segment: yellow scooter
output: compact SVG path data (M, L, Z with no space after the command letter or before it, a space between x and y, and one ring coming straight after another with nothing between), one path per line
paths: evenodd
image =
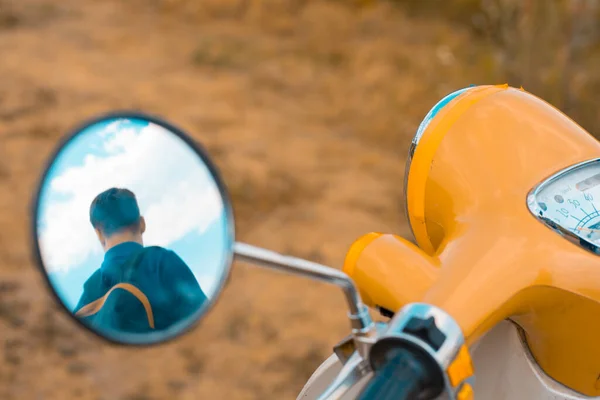
M371 233L359 238L349 251L342 271L234 241L233 216L224 184L204 151L178 129L163 120L138 113L114 113L86 123L67 138L54 155L41 181L34 211L35 254L58 300L79 324L111 342L121 344L151 344L175 338L206 314L226 283L232 258L328 282L343 288L348 303L352 334L335 346L334 353L309 380L297 399L558 399L585 399L600 396L600 327L594 317L600 312L600 143L550 104L522 90L503 85L469 87L447 96L431 110L419 128L410 149L404 182L408 217L417 245L393 234ZM167 247L184 260L208 299L184 319L168 322L169 310L176 309L183 291L157 278L149 285L145 264L127 275L126 281L114 281L105 265L111 251L127 247L121 242L100 252L91 226L86 234L71 229L74 235L87 235L87 242L76 236L68 244L71 257L52 253L60 240L69 241L57 215L71 204L89 204L101 192L115 186L132 188L137 193L145 228L161 223L170 236L155 235L142 243ZM84 319L77 316L77 302L89 280L81 268L106 276L113 286L108 285ZM105 161L115 170L148 157L152 159L156 175L107 176L97 164ZM184 208L166 210L173 197L203 209L202 213L186 213ZM373 307L392 319L387 323L373 323L366 307ZM162 171L170 188L178 188L174 195L156 183ZM83 229L87 214L71 224ZM92 169L97 174L84 185L85 177ZM159 285L166 296L154 295ZM197 257L201 246L206 258ZM133 235L123 243L139 240ZM71 214L86 211L69 208Z

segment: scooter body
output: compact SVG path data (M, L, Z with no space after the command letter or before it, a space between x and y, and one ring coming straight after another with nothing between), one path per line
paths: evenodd
M142 114L116 113L86 123L60 146L42 178L34 209L35 255L49 286L67 313L82 326L117 345L147 345L168 341L182 334L210 310L226 284L233 259L329 283L342 289L347 302L351 333L334 347L334 353L316 370L297 399L311 399L478 400L551 399L580 400L600 397L600 319L600 158L600 142L550 104L522 90L500 85L465 88L446 97L430 111L416 133L410 148L404 180L406 212L416 243L390 233L371 232L356 240L347 253L342 271L235 241L233 213L225 185L203 149L181 131L165 121ZM63 209L75 213L63 205L54 208L46 202L65 199L65 192L83 190L79 183L69 190L69 177L82 175L83 168L56 177L57 172L74 162L69 156L69 142L76 137L76 161L81 162L81 150L89 139L90 155L106 139L106 148L125 145L143 137L148 155L122 148L111 168L129 157L136 166L144 156L158 169L146 182L140 176L132 181L142 193L171 195L174 189L184 190L180 195L157 202L150 215L159 220L160 204L178 204L185 196L187 204L202 204L202 213L165 212L166 220L195 234L217 255L211 259L188 253L202 269L206 298L187 317L158 329L154 324L152 298L130 282L120 282L90 304L88 312L110 316L117 326L107 327L80 320L65 298L74 295L73 279L63 282L48 272L62 268L60 248L45 242L65 232L61 219L51 218ZM139 310L137 327L149 325L143 334L122 326L109 307L114 289L127 289L123 302ZM198 287L193 279L164 289L164 299L186 300L187 293L179 288ZM93 187L95 174L85 195L91 198L111 181L120 186L127 177L114 177L102 176L101 187ZM128 231L141 235L146 227L140 215L127 224ZM369 307L392 319L383 324L373 322ZM113 207L101 212L114 227ZM89 217L85 209L82 223L67 231L76 234ZM101 242L106 237L101 224L94 227ZM180 175L193 170L186 181L174 182ZM164 305L160 310L177 309L178 303ZM168 177L161 189L155 177ZM130 138L123 141L113 135L126 134ZM199 182L195 191L192 178ZM166 321L160 314L156 322Z

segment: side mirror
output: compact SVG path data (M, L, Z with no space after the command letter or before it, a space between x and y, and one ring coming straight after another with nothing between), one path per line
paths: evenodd
M51 290L67 312L82 326L113 343L132 345L151 345L172 339L191 329L212 307L224 288L232 264L234 243L234 221L229 197L217 170L201 147L180 130L162 120L142 114L125 112L110 114L88 122L67 137L54 153L42 177L34 200L33 223L34 255Z

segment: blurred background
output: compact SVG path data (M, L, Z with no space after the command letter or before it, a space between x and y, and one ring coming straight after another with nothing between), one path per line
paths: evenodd
M30 207L37 180L59 138L83 120L109 110L134 108L157 114L182 127L206 147L221 170L233 198L239 238L243 241L339 267L351 242L366 232L381 231L410 236L403 214L402 186L405 156L410 140L427 111L446 94L471 84L508 83L538 95L566 113L594 135L600 116L596 109L600 86L600 1L596 0L169 0L0 0L0 297L0 399L150 400L155 399L294 399L315 368L331 353L332 346L349 333L343 296L337 288L237 263L220 301L198 329L175 342L147 349L112 348L76 327L58 308L46 289L30 254Z

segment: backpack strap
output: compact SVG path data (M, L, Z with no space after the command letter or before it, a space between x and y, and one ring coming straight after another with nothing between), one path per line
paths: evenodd
M129 292L137 298L144 306L150 328L154 329L154 318L152 309L149 300L142 291L132 284L126 283L118 283L111 288L104 296L80 308L75 315L79 317L87 317L97 313L101 310L111 292L116 289L122 289Z

